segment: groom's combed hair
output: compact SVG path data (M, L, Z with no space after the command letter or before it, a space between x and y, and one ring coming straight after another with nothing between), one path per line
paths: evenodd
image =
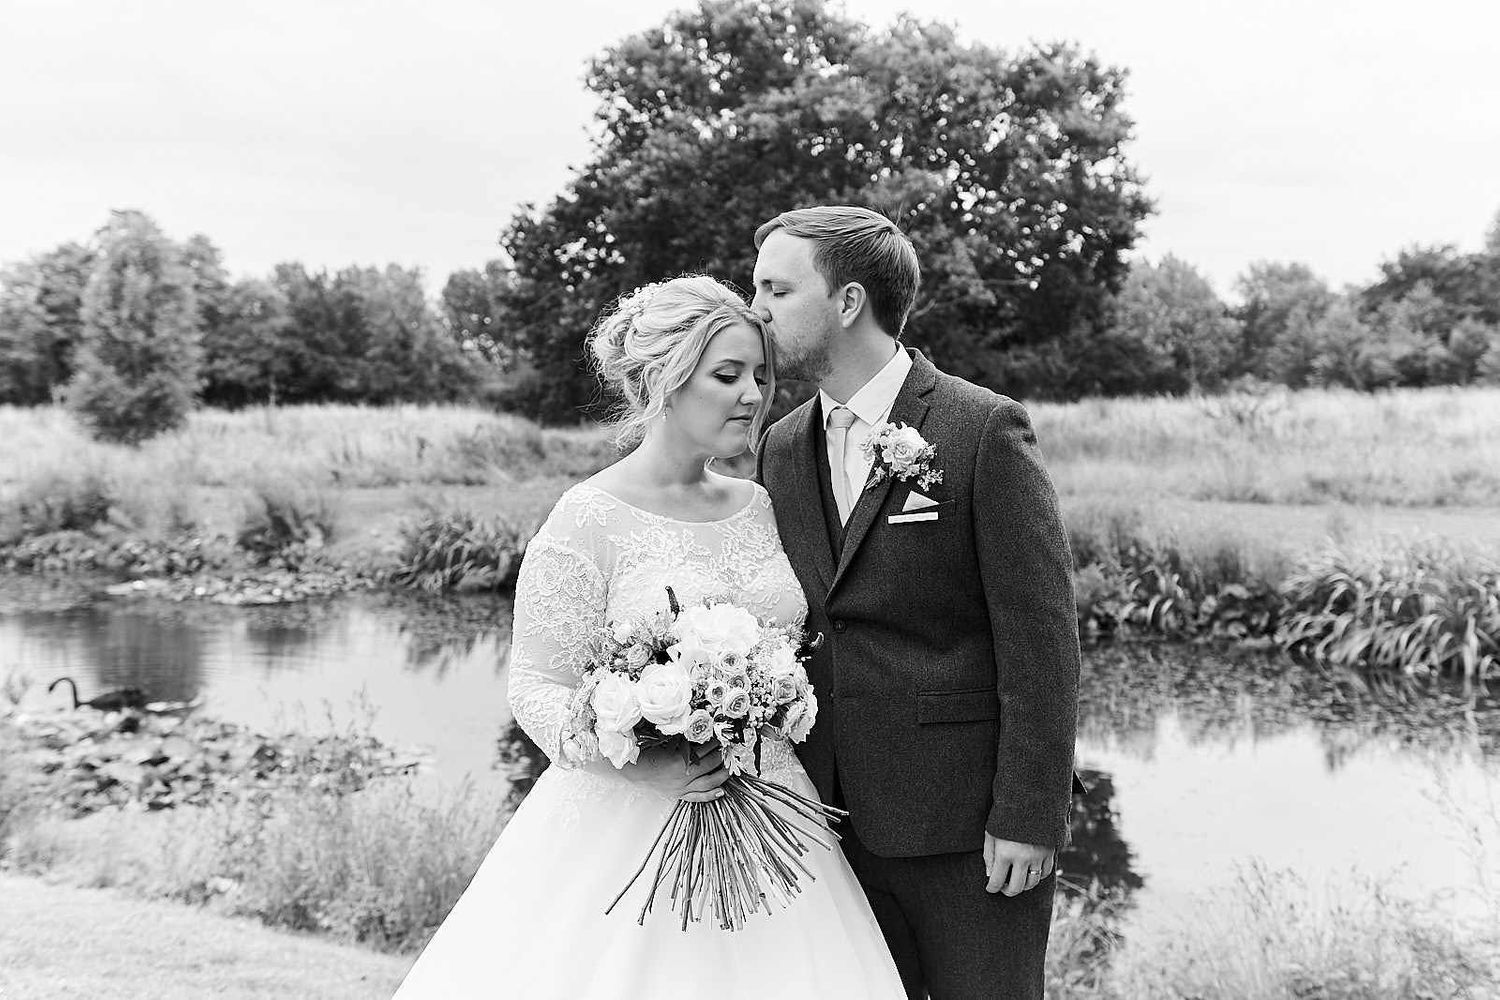
M920 269L916 253L908 237L890 219L871 210L854 206L820 206L784 212L759 227L754 237L757 249L776 229L814 242L813 264L826 281L830 294L849 282L858 282L867 292L875 320L889 335L900 337L920 286Z

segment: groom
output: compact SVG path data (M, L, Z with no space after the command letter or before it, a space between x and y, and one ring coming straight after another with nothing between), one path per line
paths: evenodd
M823 711L799 756L824 800L848 809L843 846L885 934L909 997L945 1000L1041 998L1056 856L1068 834L1079 656L1069 551L1053 487L1044 471L1027 414L1015 401L944 373L898 341L919 287L919 266L912 244L889 219L860 207L817 207L783 213L757 230L754 308L772 325L779 373L819 384L818 395L770 428L759 451L758 478L772 496L783 543L809 601L808 630L826 638L809 666ZM872 455L859 447L875 430L898 422L914 430Z

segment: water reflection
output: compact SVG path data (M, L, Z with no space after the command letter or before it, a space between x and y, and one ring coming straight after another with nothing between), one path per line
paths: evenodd
M1113 803L1116 791L1113 775L1099 769L1083 767L1078 770L1089 790L1086 795L1076 796L1070 823L1071 844L1059 853L1058 864L1065 874L1064 890L1084 891L1122 903L1144 885L1144 880L1133 867L1134 855L1121 830Z
M0 614L0 682L23 675L32 681L22 700L22 709L41 711L70 705L65 691L47 695L45 686L60 675L74 676L83 699L110 687L138 686L153 700L188 701L201 696L203 713L264 730L370 724L372 734L397 745L429 748L444 780L491 774L494 727L509 720L505 689L510 605L497 600L407 601L388 595L364 596L283 606L237 608L198 603L115 601L41 609L23 606Z
M1331 672L1298 666L1273 652L1145 644L1089 649L1080 692L1080 739L1108 743L1149 761L1160 746L1159 729L1164 717L1174 717L1188 746L1232 747L1312 730L1324 746L1323 763L1335 771L1367 745L1402 746L1426 752L1473 752L1488 757L1500 756L1500 697L1488 690L1452 682L1369 677L1349 672Z
M502 728L495 745L494 767L511 783L510 805L518 804L530 792L536 781L551 763L546 755L517 722L511 721Z
M467 595L461 598L432 595L384 594L370 597L372 608L395 621L399 634L406 638L406 663L411 670L441 676L459 667L472 656L481 642L508 643L512 612L511 599L497 595ZM504 665L496 661L496 670Z

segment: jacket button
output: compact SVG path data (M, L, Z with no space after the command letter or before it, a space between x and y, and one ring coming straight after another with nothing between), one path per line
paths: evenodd
M835 620L833 623L833 627L836 632L842 633L846 631L847 623L842 620Z

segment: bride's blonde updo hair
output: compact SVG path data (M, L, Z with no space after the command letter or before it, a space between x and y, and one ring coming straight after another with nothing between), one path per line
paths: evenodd
M774 393L774 356L768 329L734 289L707 275L687 275L647 285L622 296L598 321L589 335L589 344L599 377L617 392L623 403L617 418L617 441L623 449L638 443L650 422L664 414L667 398L687 382L712 338L723 330L738 324L748 325L760 335L765 355L766 391L752 418L749 434L750 449L756 448Z

